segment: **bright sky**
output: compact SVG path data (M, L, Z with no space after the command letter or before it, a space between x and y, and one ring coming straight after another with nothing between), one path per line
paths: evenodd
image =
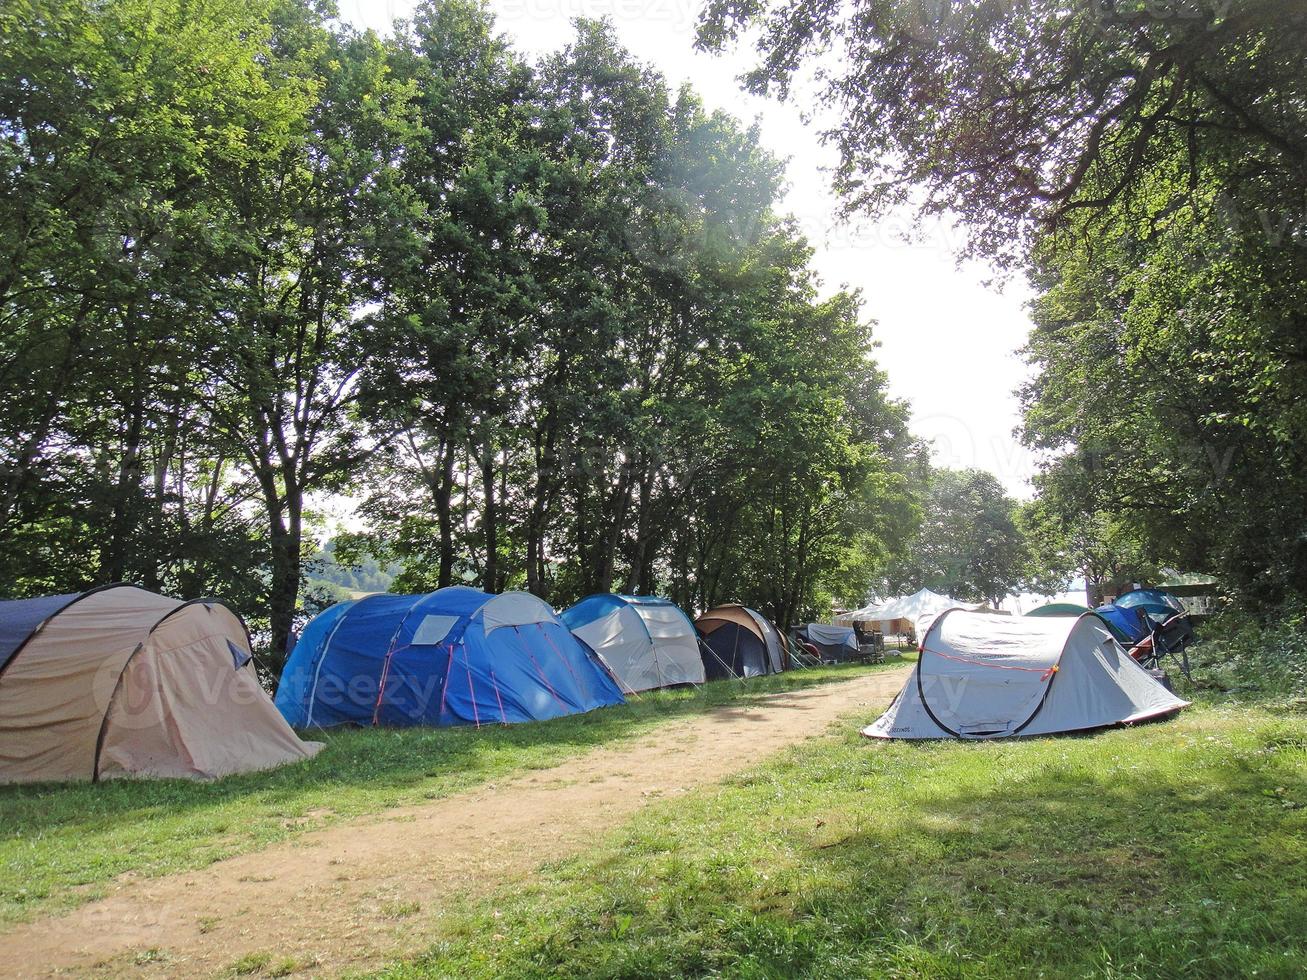
M1022 282L1011 281L1001 292L984 284L990 273L984 266L955 264L960 234L944 223L919 228L912 216L856 225L838 223L825 169L834 164L834 154L800 118L800 108L742 94L736 79L751 63L746 49L715 58L693 49L694 27L703 0L490 0L499 27L522 53L536 56L562 48L572 37L571 20L577 17L609 17L626 47L638 58L657 67L673 88L688 81L711 109L721 108L747 121L759 120L765 145L788 161L789 188L783 207L798 219L817 251L813 261L827 288L853 287L863 290L865 315L877 322L878 360L888 374L891 393L912 403L913 431L932 442L937 464L990 469L1014 495L1028 497L1033 460L1011 434L1018 421L1014 390L1027 374L1015 351L1023 344L1030 325L1024 307L1028 294ZM395 18L409 15L415 0L340 0L341 15L356 24L385 32Z

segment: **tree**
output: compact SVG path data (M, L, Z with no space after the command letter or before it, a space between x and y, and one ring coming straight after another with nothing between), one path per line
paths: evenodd
M1307 392L1307 333L1303 317L1307 248L1214 215L1198 223L1178 215L1162 223L1158 235L1122 218L1112 222L1110 235L1093 251L1084 251L1067 238L1050 238L1037 253L1037 277L1044 293L1032 309L1036 325L1027 352L1041 372L1022 392L1025 441L1053 458L1040 483L1063 504L1073 500L1087 515L1104 509L1132 526L1156 559L1177 567L1219 573L1254 600L1268 603L1307 591L1307 552L1302 533L1307 494L1303 399Z
M1025 538L1017 524L1017 505L993 475L985 471L937 469L930 472L922 504L922 518L919 532L905 559L892 567L888 584L891 592L909 592L925 587L971 602L985 601L997 606L1004 598L1022 586L1028 563Z
M1283 201L1300 201L1307 181L1301 53L1307 43L1307 12L1301 5L1259 0L1217 6L1178 0L1161 4L1041 1L938 3L915 0L712 0L703 11L699 44L715 51L753 31L760 62L744 79L750 90L787 96L803 63L834 55L836 67L817 72L817 102L841 114L825 135L841 150L837 186L851 207L880 211L914 200L926 211L958 213L973 231L976 250L1009 259L1020 258L1042 228L1080 210L1133 205L1150 212L1176 205L1192 189L1180 185L1169 200L1147 194L1148 175L1180 146L1188 170L1197 173L1237 152L1241 164L1225 173L1229 180L1272 191Z
M213 248L226 235L225 182L263 150L247 137L258 132L271 145L297 106L293 90L266 86L255 65L268 49L270 4L215 2L199 10L171 0L52 3L24 0L0 11L0 183L6 203L0 214L0 375L8 394L0 411L0 565L15 592L63 591L121 578L187 591L221 589L240 599L255 590L257 539L228 444L209 430L207 415L188 394L198 352L205 349L195 311L209 302Z
M387 40L336 25L327 6L308 0L206 5L130 0L53 4L24 0L0 13L0 178L14 205L0 213L0 371L13 396L0 405L0 564L16 592L61 591L120 576L186 595L226 591L279 656L297 617L377 577L337 570L321 578L310 531L315 498L361 493L367 532L340 541L338 565L377 558L397 589L427 589L463 581L494 590L522 586L561 604L588 590L670 591L688 604L742 598L786 620L857 592L912 519L905 406L889 400L857 294L819 295L807 245L777 209L783 170L753 129L677 90L619 47L610 24L580 21L573 45L531 67L514 57L478 2L430 0Z
M1041 373L1023 392L1026 440L1050 460L1041 486L1061 499L1080 501L1079 521L1105 514L1144 543L1150 556L1190 568L1210 568L1258 603L1307 594L1302 402L1307 397L1302 286L1307 273L1307 75L1301 67L1307 40L1307 7L1270 0L1243 0L1235 4L997 3L924 5L910 0L862 0L851 7L809 1L716 0L706 11L700 43L716 48L757 27L760 63L748 78L754 89L786 92L802 62L831 47L844 56L838 68L821 77L822 102L844 117L828 134L842 150L837 185L851 207L880 211L918 196L925 211L956 213L972 233L970 248L1005 263L1026 262L1040 292L1028 354Z
M270 552L267 603L273 656L280 656L292 629L301 583L306 495L343 491L386 433L364 434L357 411L360 373L372 347L368 307L378 297L380 261L389 229L405 198L397 176L399 152L410 125L408 90L389 76L384 49L375 35L328 29L321 13L309 7L291 4L276 23L276 78L309 96L302 114L286 118L281 143L244 170L232 192L232 237L218 261L208 372L200 377L195 393L214 413L214 427L238 447L261 496Z
M540 233L539 156L531 146L529 105L524 92L530 73L511 55L480 3L423 3L409 24L399 25L390 58L396 76L412 86L419 125L406 143L401 175L416 210L408 228L411 237L386 265L377 349L367 364L368 411L374 422L399 433L385 467L393 479L373 493L367 507L394 540L394 554L409 561L425 585L446 586L468 574L491 589L502 588L508 576L501 564L505 501L499 495L504 434L532 343L530 314L538 306L529 240ZM474 573L464 556L474 549L481 555ZM472 501L472 471L480 478L478 501ZM472 533L473 510L479 527Z
M1050 596L1065 590L1072 579L1082 576L1086 585L1086 602L1091 605L1102 604L1107 594L1119 595L1134 583L1154 581L1160 570L1158 563L1150 557L1148 547L1128 521L1108 511L1085 512L1079 505L1060 513L1048 494L1020 509L1018 522L1026 541L1030 557L1026 575L1027 588Z

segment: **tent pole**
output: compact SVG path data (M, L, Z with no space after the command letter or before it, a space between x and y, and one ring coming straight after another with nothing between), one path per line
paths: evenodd
M729 665L708 645L703 640L701 637L696 636L697 641L702 649L706 650L727 672L728 676L742 684L745 683L746 678L736 675Z

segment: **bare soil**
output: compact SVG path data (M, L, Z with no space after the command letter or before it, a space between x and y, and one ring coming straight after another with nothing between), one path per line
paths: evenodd
M842 714L886 705L905 681L907 667L810 689L773 695L754 705L726 707L659 727L641 738L586 752L563 764L444 799L345 822L191 872L150 879L123 877L106 896L66 914L38 919L0 933L0 977L32 977L62 974L229 975L242 956L267 961L268 969L324 976L370 967L422 950L438 931L442 909L528 877L540 864L572 855L653 799L685 793L753 766L773 751L823 733Z

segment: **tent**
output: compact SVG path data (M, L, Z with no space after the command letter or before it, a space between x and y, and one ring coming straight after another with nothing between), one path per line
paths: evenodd
M918 628L919 621L927 617L932 617L950 608L977 609L977 605L960 602L948 596L924 588L911 595L891 599L883 603L841 616L838 622L870 622L878 624L881 633L906 633Z
M851 626L861 623L872 623L879 622L878 610L889 603L883 602L872 602L862 608L847 612L841 613L833 617L834 625Z
M1175 596L1168 592L1158 589L1137 589L1117 597L1113 603L1117 607L1129 609L1142 609L1146 615L1159 622L1165 621L1178 614L1184 614L1186 609L1183 603Z
M1087 606L1069 602L1051 602L1032 609L1024 615L1032 617L1077 617L1089 611Z
M822 659L838 661L845 660L859 652L859 645L853 627L810 623L800 631L806 641L816 647Z
M779 634L771 623L758 612L738 604L727 604L712 608L696 619L695 624L705 647L703 662L706 674L711 679L727 677L748 677L781 672L786 668L786 657Z
M1139 608L1131 608L1109 603L1100 606L1093 610L1108 626L1118 641L1128 646L1132 646L1149 636L1152 631L1152 624L1144 610Z
M680 608L659 597L598 594L585 598L561 614L562 621L575 635L601 658L626 691L633 692L688 683L704 683L705 675L694 628Z
M322 746L301 742L279 714L257 680L247 629L237 615L216 599L185 602L126 585L113 585L82 593L0 602L0 783L57 780L97 780L133 776L207 778L272 767L314 755Z
M995 617L953 609L937 617L925 635L916 668L890 708L862 734L882 738L940 738L981 739L1073 731L1134 722L1171 713L1186 706L1128 655L1101 619L1091 612L1074 619L1059 617Z
M908 619L886 619L881 617L881 610L891 606L900 599L891 599L884 602L873 602L859 609L837 615L833 619L834 625L851 627L857 625L865 629L873 626L883 634L905 633L911 630L912 624Z
M302 728L347 724L400 726L508 723L557 717L624 702L616 683L595 657L575 640L547 603L522 591L493 595L458 585L422 595L376 594L330 607L306 626L283 671L275 702L290 724Z

